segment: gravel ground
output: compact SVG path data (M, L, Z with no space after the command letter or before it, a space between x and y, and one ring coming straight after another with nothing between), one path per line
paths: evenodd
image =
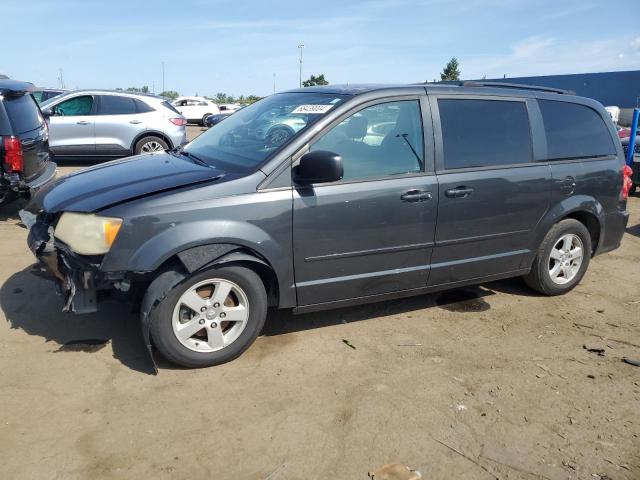
M27 231L18 224L16 204L0 209L0 473L2 479L166 478L265 479L367 479L367 472L385 463L399 462L418 469L428 479L640 479L640 368L623 363L621 357L640 358L640 197L630 199L631 220L621 248L593 260L585 280L567 296L547 298L535 295L518 278L447 293L298 316L285 312L271 311L265 332L241 358L222 366L200 370L181 370L161 361L159 374L154 376L143 346L136 314L125 304L107 299L97 315L71 316L60 313L61 302L50 283L29 272L34 260L26 246ZM604 348L604 357L583 349L585 343ZM61 174L80 167L61 166ZM189 127L191 137L201 130Z

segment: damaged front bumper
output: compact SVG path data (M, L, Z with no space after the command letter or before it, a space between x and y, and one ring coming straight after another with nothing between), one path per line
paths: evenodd
M31 213L22 211L20 215L23 222L29 228L28 243L29 247L38 260L39 272L42 276L54 280L58 293L62 295L64 302L63 311L80 314L97 312L96 290L110 289L119 287L123 290L126 284L124 272L104 272L100 270L101 257L88 257L80 256L71 251L67 246L55 240L53 223L55 219L52 215L44 213L39 214L37 218Z

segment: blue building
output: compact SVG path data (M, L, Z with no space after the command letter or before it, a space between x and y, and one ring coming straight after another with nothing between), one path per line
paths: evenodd
M617 106L621 108L621 123L626 123L627 117L630 122L631 109L640 107L640 70L630 71L608 72L559 75L524 77L512 77L492 79L485 79L484 81L506 82L559 88L574 91L577 95L592 98L607 106Z

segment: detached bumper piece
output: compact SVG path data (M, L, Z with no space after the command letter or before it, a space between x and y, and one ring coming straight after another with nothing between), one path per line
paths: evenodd
M121 273L109 274L99 270L100 259L83 258L77 255L64 246L56 244L54 237L54 228L48 223L52 220L47 214L40 214L30 228L28 238L28 245L38 260L41 276L54 280L58 292L64 299L63 311L79 314L97 312L96 289L111 288L114 282L124 279Z

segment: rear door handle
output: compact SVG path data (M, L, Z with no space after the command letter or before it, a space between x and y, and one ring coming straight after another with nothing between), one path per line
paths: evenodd
M401 200L408 202L416 202L430 200L432 197L432 193L429 191L420 190L416 189L413 189L408 191L401 195Z
M471 188L468 188L464 186L460 186L453 189L446 190L444 195L450 198L464 198L469 196L475 191Z
M88 121L82 120L77 122L78 125L89 125L90 122Z
M132 120L128 123L133 124L139 124L143 122L139 120L138 120Z

